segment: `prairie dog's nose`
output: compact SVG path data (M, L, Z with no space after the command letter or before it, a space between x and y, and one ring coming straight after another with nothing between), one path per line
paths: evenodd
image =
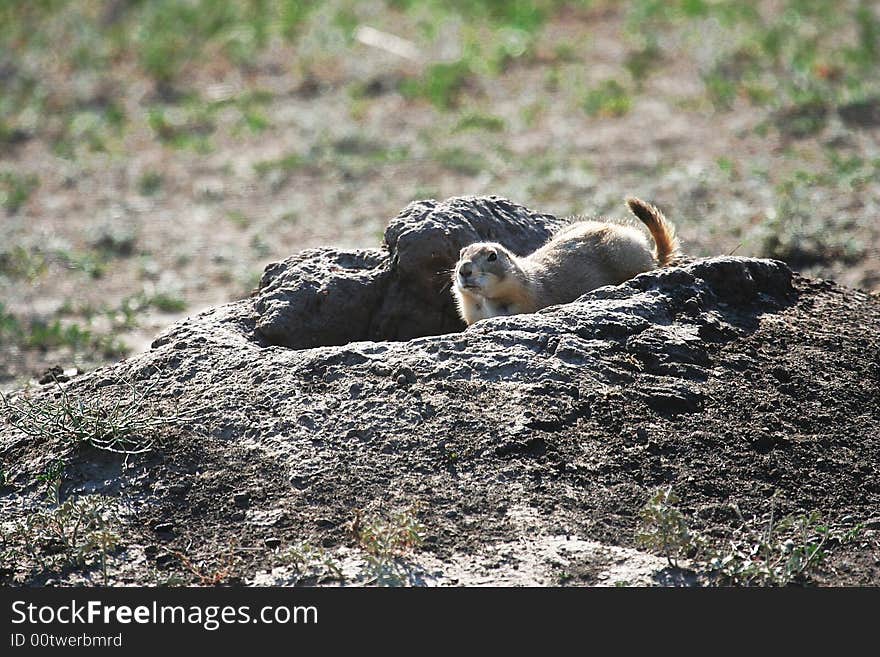
M470 262L465 262L460 265L459 270L459 274L464 278L470 277L473 273L473 264Z

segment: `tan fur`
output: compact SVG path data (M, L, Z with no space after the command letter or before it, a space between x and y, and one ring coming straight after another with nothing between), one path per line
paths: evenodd
M679 255L679 245L673 226L656 207L635 198L628 198L626 202L631 212L645 224L654 239L653 252L644 233L634 226L600 221L580 221L567 226L555 234L550 241L528 256L519 257L498 243L476 243L463 248L453 274L453 293L462 319L469 325L479 320L494 316L533 312L548 306L571 302L590 290L606 285L621 283L642 272L667 265Z
M629 210L644 223L650 232L655 243L654 257L659 267L668 266L674 259L680 255L680 249L674 226L668 222L662 212L655 206L632 196L625 200Z

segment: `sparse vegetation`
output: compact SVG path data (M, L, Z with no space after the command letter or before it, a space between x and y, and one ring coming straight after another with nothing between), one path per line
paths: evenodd
M459 98L467 83L474 76L470 66L465 60L448 63L439 63L429 66L420 79L408 80L403 83L401 89L404 94L411 98L424 98L442 110L452 109L458 104Z
M456 131L471 130L484 130L490 132L503 132L506 127L505 121L499 117L487 114L473 112L464 115L459 121L456 127Z
M5 422L21 432L39 439L54 438L73 451L83 445L124 455L142 454L153 449L160 429L177 423L182 417L153 409L149 400L149 387L138 389L134 383L122 383L119 387L98 396L76 396L69 393L64 386L56 385L54 398L23 393L14 399L0 392L0 402Z
M141 176L138 182L138 189L141 194L145 196L152 196L158 193L161 189L164 183L164 178L160 173L153 171L148 171Z
M327 581L336 580L341 581L345 579L337 561L333 558L322 548L313 546L307 542L302 542L284 551L279 557L280 564L291 566L294 570L299 580L294 585L307 584L320 584Z
M264 176L273 171L278 171L282 173L288 174L303 168L308 164L307 158L295 153L291 153L280 158L272 160L267 160L259 162L254 165L255 172L260 176Z
M381 586L400 586L411 583L411 569L405 559L406 555L419 546L422 541L424 529L417 519L416 510L410 509L405 511L395 513L386 518L357 515L352 525L352 530L359 545L366 553L368 571L367 582Z
M12 279L23 279L31 283L46 271L47 265L47 257L38 250L25 247L19 244L7 244L0 247L0 275Z
M38 318L31 318L23 320L5 309L4 303L0 303L0 336L5 342L15 344L26 349L46 351L60 347L66 347L78 352L84 351L100 355L103 358L113 358L127 354L127 346L111 334L98 334L76 323L63 322L59 317L49 320Z
M436 159L439 164L450 171L464 175L473 176L478 174L487 168L487 163L485 159L481 154L457 147L440 149L436 154Z
M616 117L626 114L632 107L632 98L626 90L617 80L610 79L602 82L586 94L583 105L586 112L592 116L605 117Z
M62 469L58 463L53 463L42 479L47 487L43 505L24 517L13 521L0 522L0 535L5 550L0 555L0 563L11 566L12 570L20 572L36 566L46 572L69 565L87 568L92 566L91 560L96 560L101 570L104 584L108 584L108 559L121 545L121 522L119 505L116 499L99 494L74 496L63 499L60 492Z
M844 531L834 531L822 523L821 515L816 512L795 516L788 516L776 521L772 510L764 528L754 528L747 522L737 536L722 549L712 551L705 567L715 576L721 584L747 586L759 585L786 586L793 583L806 583L813 572L821 567L832 545L844 544L854 539L862 531L860 526Z
M0 204L10 214L16 213L27 202L39 185L39 179L36 175L30 174L23 175L12 171L4 171L0 173Z
M813 573L821 567L832 545L841 545L851 542L861 534L862 526L858 525L844 529L834 529L823 523L818 511L776 519L775 498L770 500L770 510L765 521L744 518L734 506L742 522L728 539L721 541L693 532L677 505L680 501L669 487L657 491L642 510L639 541L642 546L660 552L669 560L670 565L678 567L678 557L690 557L689 567L709 578L712 584L745 586L785 586L795 583L807 583Z
M670 487L656 491L641 511L641 530L637 537L639 544L644 547L658 551L665 557L671 566L678 566L678 558L685 556L695 547L694 537L689 530L683 514L675 507L680 501Z

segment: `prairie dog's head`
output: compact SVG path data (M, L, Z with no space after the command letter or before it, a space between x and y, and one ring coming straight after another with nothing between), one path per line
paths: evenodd
M453 273L453 283L459 291L485 297L492 298L494 290L499 287L508 276L516 270L515 256L499 243L481 242L464 247L461 251Z

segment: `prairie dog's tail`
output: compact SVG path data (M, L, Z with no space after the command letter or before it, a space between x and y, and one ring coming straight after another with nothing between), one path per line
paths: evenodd
M634 197L630 197L625 200L629 210L646 225L655 243L654 257L660 267L668 266L678 255L680 247L673 224L667 220L661 211L653 205Z

